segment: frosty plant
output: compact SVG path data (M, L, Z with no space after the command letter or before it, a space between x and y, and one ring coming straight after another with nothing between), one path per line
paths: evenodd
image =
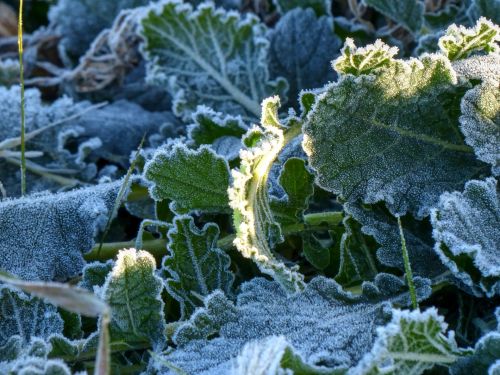
M243 374L415 374L448 372L455 375L496 373L500 367L500 247L500 199L498 181L500 166L500 70L498 2L478 0L463 2L362 0L340 5L328 0L263 2L179 0L142 1L59 0L47 14L51 26L25 38L27 85L46 83L48 78L31 76L38 68L51 72L51 87L26 87L26 107L18 106L22 90L11 85L12 62L0 56L0 371L4 374ZM70 74L79 60L81 66L91 62L94 86ZM17 172L25 162L27 181ZM50 100L58 91L71 95ZM24 117L24 131L19 132L19 119ZM67 9L77 15L69 23Z

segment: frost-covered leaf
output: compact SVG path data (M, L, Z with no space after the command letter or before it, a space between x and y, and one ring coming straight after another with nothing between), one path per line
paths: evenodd
M388 67L392 65L394 61L393 59L399 50L395 47L390 47L378 39L374 44L367 45L366 47L356 47L353 39L347 38L344 46L341 51L342 55L333 62L333 67L339 74L351 74L357 76L365 74L369 74L379 68Z
M436 242L435 249L443 262L452 272L456 277L479 293L483 292L489 296L500 295L500 223L500 197L498 193L497 181L493 178L489 178L484 181L474 180L467 183L463 193L459 192L445 193L441 196L439 203L432 213L431 219L433 227L433 235Z
M491 80L496 81L500 75L500 53L492 53L485 55L474 55L468 58L455 61L451 64L459 77L463 77L469 80Z
M216 338L206 339L208 332L204 329L200 339L195 337L196 329L191 328L191 340L187 341L185 334L181 343L177 337L178 349L161 358L190 374L203 374L214 373L229 374L235 357L240 353L246 343L272 336L282 336L295 348L295 354L299 355L308 366L317 366L324 370L345 369L356 364L371 347L374 339L376 326L384 324L390 319L390 310L387 302L378 302L363 296L354 296L341 291L340 286L333 281L325 278L317 278L310 282L304 291L291 296L277 283L261 279L255 279L243 285L235 310L220 327ZM219 316L208 309L199 309L195 314L201 315L205 314ZM227 311L227 302L221 301L221 311ZM156 365L162 368L162 361L157 361ZM181 325L180 332L184 329Z
M283 287L291 291L300 290L303 286L303 276L298 272L297 267L289 268L282 262L277 260L271 249L277 243L281 242L283 238L279 224L275 219L270 206L268 190L268 178L272 165L285 145L299 134L301 123L296 119L292 120L289 128L284 127L279 121L278 110L280 104L279 97L271 97L263 100L262 107L261 127L256 126L248 131L244 139L247 149L243 149L240 153L241 164L238 169L232 169L233 184L228 190L230 205L233 210L233 222L237 232L234 243L242 255L255 261L261 271L269 275L281 283Z
M117 340L121 339L131 343L135 342L148 341L155 345L161 345L164 341L165 322L163 310L164 304L161 298L161 293L163 286L161 279L155 275L156 263L153 257L146 251L131 249L119 251L116 262L103 287L102 296L109 305L111 310L110 333L112 339Z
M473 147L478 159L483 161L492 165L492 170L494 175L500 175L500 92L499 83L495 81L487 81L467 92L462 101L461 107L462 115L460 119L462 133L464 134L466 143Z
M46 303L42 300L38 298L30 296L21 291L16 290L6 285L0 285L0 347L6 343L13 336L18 335L22 340L23 344L29 343L32 337L38 337L42 339L46 339L53 334L62 334L63 330L63 321L55 306Z
M319 95L304 127L304 148L309 157L310 166L316 170L319 185L349 201L360 199L365 203L385 202L392 214L401 215L409 211L419 218L428 215L431 207L436 204L442 191L461 189L466 181L485 169L485 165L476 160L472 149L465 144L459 130L459 116L460 102L465 90L461 84L457 84L455 74L446 58L429 54L420 60L393 60L388 66L375 70L373 74L356 77L349 74L329 86L324 94Z
M400 237L397 219L389 213L380 205L375 205L366 207L353 203L349 203L344 206L346 212L361 224L361 232L367 235L373 236L380 246L377 251L377 258L383 265L400 269L404 269ZM413 273L417 275L431 278L437 276L445 271L444 267L433 249L434 243L432 236L432 229L428 220L415 220L411 216L402 218L402 225Z
M285 14L269 34L270 45L269 58L269 67L272 77L284 76L289 84L288 96L292 104L296 105L300 90L320 87L329 81L334 81L335 73L330 68L330 62L338 55L341 45L341 41L334 33L332 19L325 17L317 18L311 9L295 9Z
M177 216L173 222L173 227L168 232L169 241L167 245L170 254L165 257L162 264L163 274L166 279L165 285L167 290L174 298L180 302L182 316L188 316L194 311L196 307L202 304L202 298L218 289L230 295L234 276L229 269L231 260L225 252L217 247L217 242L219 235L219 229L217 225L212 223L206 224L201 230L197 228L191 216Z
M279 182L281 186L286 194L285 198L279 200L275 199L271 201L271 207L275 219L281 225L294 224L302 221L303 212L307 209L311 197L313 193L314 176L308 171L304 160L299 158L292 157L287 160L284 165L279 178Z
M189 126L188 130L190 139L196 146L205 145L211 145L212 149L218 154L225 157L229 160L235 160L239 155L239 151L241 147L241 138L249 128L242 120L240 116L235 116L225 115L216 112L207 107L200 106L193 115L193 124ZM232 146L226 152L222 152L221 145L226 143Z
M439 39L439 46L443 54L447 56L452 61L459 60L468 57L472 54L478 52L485 52L487 53L499 50L498 43L500 40L500 27L485 18L480 18L477 22L474 28L467 28L463 26L451 25L447 30L445 35Z
M112 1L90 0L63 0L58 2L50 9L49 16L50 22L61 37L61 45L64 50L70 57L76 61L79 56L83 55L93 40L102 30L111 26L116 16L124 9L133 8L148 4L149 0L116 0ZM73 15L68 18L68 14Z
M284 14L285 18L289 12L296 8L301 8L305 9L310 8L315 12L318 17L325 15L331 15L331 10L332 4L331 0L273 0L273 2L280 13Z
M0 373L12 375L71 375L71 372L68 366L60 359L47 359L50 348L43 340L33 337L27 346L18 349L13 357L9 358L2 358L0 353ZM15 344L15 340L10 343L15 345ZM12 337L16 339L20 337Z
M79 285L80 287L92 292L96 292L101 287L104 285L106 278L113 268L114 262L113 260L109 260L104 263L100 262L96 262L90 263L85 266L82 271L82 279Z
M83 254L92 249L97 232L103 229L114 205L121 181L57 194L45 194L13 200L7 200L0 202L0 260L0 268L27 280L65 280L79 274L84 265Z
M362 0L365 4L375 9L384 15L395 21L408 30L414 33L418 33L422 27L424 11L425 9L423 1L419 0Z
M459 349L455 340L453 330L446 334L447 326L443 317L439 315L435 308L431 308L423 312L418 310L410 311L393 310L392 320L385 326L377 328L377 338L370 353L366 355L357 366L349 371L349 375L388 374L420 374L436 365L449 366L461 357L471 354L471 350Z
M289 344L284 336L270 336L261 340L251 341L244 346L237 358L233 360L231 373L235 375L259 375L274 374L278 375L295 374L305 374L316 375L327 374L331 375L338 374L345 374L344 370L335 371L329 370L316 366L307 365L299 355L295 354L294 348Z
M224 158L218 155L208 146L202 146L196 150L191 150L181 143L177 143L170 150L166 147L157 149L152 158L146 165L144 171L145 178L152 183L150 190L151 197L157 201L169 199L175 202L174 211L181 213L185 213L196 210L211 212L223 212L228 210L228 195L227 190L230 179L228 163Z
M473 0L471 4L471 8L469 9L469 13L475 18L482 16L492 21L497 24L500 24L500 0Z
M260 101L271 94L283 92L287 83L282 79L270 82L267 64L267 56L269 43L265 37L266 29L257 18L248 14L241 16L237 13L214 8L213 4L207 3L201 4L196 10L179 0L167 0L151 6L149 11L142 20L142 34L146 41L143 49L148 65L148 80L160 84L165 85L174 98L174 112L185 117L195 110L197 105L205 104L220 112L235 115L244 113L253 118L258 117L260 113Z

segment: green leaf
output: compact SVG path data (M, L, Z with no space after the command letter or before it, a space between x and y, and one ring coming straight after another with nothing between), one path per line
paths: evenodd
M312 264L316 269L322 270L328 267L330 263L331 259L331 251L330 246L326 246L317 239L313 233L304 232L302 233L303 253L308 262Z
M424 3L420 0L362 0L365 4L375 9L379 12L395 21L408 30L416 35L420 30L423 23L424 7Z
M228 203L229 169L227 161L222 157L218 155L207 146L202 146L197 150L191 150L181 143L176 143L170 151L164 148L157 149L152 158L145 166L144 175L147 180L151 182L150 193L151 197L157 201L168 199L174 200L173 209L179 213L186 213L197 210L207 212L223 212L228 210Z
M162 265L163 274L166 279L165 285L167 290L181 305L181 313L183 317L189 316L198 306L202 305L203 298L217 289L221 290L230 295L234 277L229 269L231 260L227 254L216 246L219 235L219 229L216 224L208 223L201 230L197 228L191 216L175 216L172 227L168 232L168 245L169 255L164 258Z
M63 332L64 323L55 306L45 303L42 299L30 296L22 292L5 285L0 285L0 346L4 345L11 337L15 335L19 336L24 344L30 343L32 337L38 337L42 339L46 339L51 335Z
M254 260L261 271L276 279L286 289L290 291L299 291L303 286L303 276L297 272L297 267L289 268L282 262L277 260L271 249L277 243L283 241L280 225L275 219L270 206L268 190L268 177L271 168L283 147L300 133L300 121L294 118L291 127L287 128L280 123L278 109L280 104L279 97L266 98L262 104L261 127L256 126L248 131L243 143L249 148L240 152L241 163L239 169L232 169L233 184L228 191L230 201L230 205L233 210L233 221L237 232L234 244L243 256Z
M488 81L479 85L467 92L462 101L461 107L462 113L460 120L462 133L464 134L466 143L473 147L477 157L481 160L492 165L492 171L494 175L500 175L500 91L498 82L492 81Z
M6 59L0 61L0 85L6 86L10 86L15 83L19 80L19 62L16 60Z
M448 27L445 35L439 39L439 46L443 54L453 61L469 57L473 53L483 51L487 53L498 51L498 43L500 40L500 27L485 18L480 18L477 22L474 28L467 28L462 26L458 26L454 24Z
M212 3L201 4L195 11L191 6L179 0L171 0L152 5L143 20L141 33L146 42L143 50L148 66L148 80L160 84L165 84L174 98L174 112L187 118L197 105L204 104L218 111L234 115L244 113L253 118L259 116L261 100L273 93L283 93L286 89L286 82L282 79L270 82L267 64L267 55L269 44L265 37L266 27L259 22L258 18L249 14L242 16L237 12L214 8Z
M473 0L469 13L473 12L473 16L481 16L485 17L498 25L500 22L500 0Z
M393 310L392 320L385 326L377 329L377 338L370 353L365 356L355 368L349 371L349 375L393 374L420 374L436 365L447 366L451 365L461 357L471 354L471 350L458 349L452 330L446 334L447 325L434 307L423 312L418 310L410 311Z
M460 189L467 180L485 170L485 165L476 160L472 149L465 144L459 130L459 120L460 102L466 88L458 83L448 60L444 56L428 55L419 60L397 60L369 75L354 76L350 75L343 76L339 81L328 86L326 92L320 95L304 126L304 137L303 146L309 158L309 165L317 172L317 184L351 202L360 199L365 203L384 201L393 215L401 215L409 211L419 218L426 216L438 200L441 193L447 190Z
M123 340L130 343L148 341L155 345L161 345L164 341L165 322L163 312L164 304L160 295L163 288L163 284L160 278L155 275L156 264L154 258L146 251L131 249L119 251L116 262L103 287L103 297L110 307L111 313L111 320L109 328L112 341Z
M288 225L302 222L303 213L307 208L309 204L309 200L314 192L313 188L314 180L313 174L309 172L303 159L292 157L286 161L279 177L279 182L287 196L281 200L275 199L270 202L274 217L281 225Z
M436 242L435 249L442 261L458 279L480 294L484 293L488 296L500 295L500 241L500 196L498 192L497 181L493 178L489 178L484 181L474 180L467 183L463 192L444 193L441 197L439 203L432 213L431 220L434 229L433 236Z
M394 62L393 58L398 52L397 47L390 47L379 39L373 44L363 47L356 47L352 38L347 38L344 46L341 51L341 56L336 59L332 64L334 69L340 74L351 74L357 76L371 73L379 68L391 66Z

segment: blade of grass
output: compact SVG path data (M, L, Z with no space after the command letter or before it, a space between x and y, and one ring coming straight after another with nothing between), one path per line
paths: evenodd
M136 154L129 168L121 186L119 191L112 211L108 217L107 223L101 239L97 253L97 257L99 257L104 241L109 231L113 217L115 217L119 208L122 203L123 196L128 187L128 184L138 159L139 154L143 146L146 137L145 133L137 149Z
M21 135L20 133L21 141L21 195L24 196L26 192L26 169L25 146L25 106L24 77L23 54L23 0L19 0L19 5L18 28L18 47L19 53L20 75L20 84L21 106L20 110L21 114Z
M397 219L399 230L401 240L403 259L406 277L409 288L410 296L412 304L413 309L418 309L418 302L416 296L415 288L413 280L413 276L412 271L405 239L400 217L397 215Z

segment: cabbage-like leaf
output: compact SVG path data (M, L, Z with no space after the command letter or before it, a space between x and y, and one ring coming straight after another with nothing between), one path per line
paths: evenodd
M38 337L42 339L46 339L53 334L62 334L64 323L55 306L46 303L42 300L36 297L32 297L21 291L19 291L6 285L0 285L0 347L8 342L11 337L16 335L20 337L24 346L30 342L32 337Z
M500 90L496 81L488 81L467 92L463 98L461 106L462 114L460 118L461 128L462 132L465 136L466 143L473 147L478 159L483 161L492 165L492 171L494 175L500 175Z
M341 41L333 32L333 22L331 18L323 17L317 18L312 9L294 9L283 16L274 28L269 33L270 46L269 55L269 68L272 76L284 76L289 84L288 96L293 104L296 106L300 90L320 87L329 81L333 81L336 75L330 68L330 62L340 53ZM284 1L288 4L292 1Z
M113 268L114 262L113 260L109 260L105 263L99 262L93 262L86 265L85 266L82 271L82 279L79 285L80 287L92 292L96 292L99 288L103 286L106 280L106 278Z
M20 342L19 336L15 336L8 342L11 346L7 348L0 347L0 373L5 374L40 375L72 375L69 367L62 361L58 359L47 359L50 348L44 341L39 338L33 337L29 343L22 348L19 346ZM6 349L10 351L6 357L1 356L6 352L2 349ZM17 350L12 351L13 347Z
M277 199L271 200L270 205L275 219L282 225L288 225L295 224L302 221L303 213L308 207L310 199L313 193L314 176L309 172L303 159L292 157L286 161L279 177L279 182L287 196L282 199Z
M5 200L0 202L0 254L0 268L27 280L65 280L79 274L85 263L82 255L92 249L97 232L104 228L113 208L121 181L57 194L44 194L13 200Z
M399 50L395 47L390 47L380 40L376 40L374 44L367 45L366 47L357 47L352 38L347 38L344 46L342 49L342 55L335 60L332 65L335 70L341 74L350 74L357 76L371 73L379 68L388 67L392 65L394 61L393 59Z
M189 316L202 302L202 298L218 289L230 295L234 276L229 269L231 260L225 252L217 247L217 242L219 235L219 227L213 223L206 224L201 230L197 228L191 216L175 216L173 226L168 232L168 245L169 255L164 258L162 265L163 274L166 279L165 285L168 292L180 303L182 316Z
M102 30L111 26L116 16L124 9L133 8L148 4L149 0L116 0L112 1L90 0L59 0L56 5L52 6L49 12L49 18L51 26L54 27L61 37L61 45L65 52L76 61L79 56L83 55L93 40ZM68 17L69 13L73 17Z
M423 1L419 0L400 0L396 1L392 0L362 0L365 4L375 9L384 15L395 21L405 28L413 33L418 33L422 27L424 11L425 9Z
M156 363L157 368L164 370L163 364L167 362L191 374L205 374L218 372L222 374L230 374L232 361L242 350L246 343L272 336L283 336L294 349L294 354L300 357L305 367L318 367L323 371L333 372L343 370L356 364L371 347L374 339L376 326L385 324L390 318L390 302L405 304L409 303L407 288L398 278L390 275L380 275L373 284L367 283L363 285L363 294L356 296L342 291L341 286L332 280L320 277L312 280L302 292L290 296L278 283L259 278L243 284L235 306L219 291L206 298L206 308L196 310L190 321L180 326L173 338L179 348L166 355L161 355ZM419 297L429 296L429 285L417 278Z
M474 18L478 18L478 16L482 16L492 21L497 24L500 24L500 0L473 0L470 8L468 12Z
M456 362L459 358L471 354L471 350L459 349L455 340L453 330L446 333L447 325L434 307L422 312L418 310L410 311L393 310L392 320L385 326L377 328L377 338L370 353L366 355L356 367L348 372L349 375L390 374L413 374L418 375L437 365L448 366Z
M202 329L203 334L196 337L196 331L191 323L187 323L191 328L189 342L183 332L181 341L174 335L179 348L161 358L190 374L203 374L218 371L223 374L230 373L233 358L239 354L247 342L263 339L269 336L283 336L295 349L295 353L300 356L307 365L322 367L329 370L344 369L357 363L365 352L369 350L374 339L376 326L383 324L390 319L390 311L388 302L379 302L374 292L371 299L365 296L354 296L342 291L339 285L333 281L325 278L317 278L310 282L304 291L291 296L277 283L258 278L243 284L235 310L220 327L217 337L212 339L203 338L215 332ZM201 309L194 313L202 317L215 315L211 310ZM227 311L227 302L221 302L221 311ZM162 368L163 361L158 361L155 366ZM215 296L220 299L221 293L217 292ZM212 298L208 296L207 303ZM181 326L180 331L186 329Z
M198 105L205 104L220 112L235 115L245 113L254 119L260 115L260 101L271 94L282 92L286 86L286 82L282 79L270 82L267 64L267 56L269 44L265 36L266 28L256 17L249 14L241 16L236 12L229 12L222 9L215 9L212 3L201 4L195 11L190 5L178 0L167 0L151 6L142 21L142 35L146 42L143 49L145 58L148 62L148 80L160 84L165 85L174 98L174 113L187 117Z
M403 260L400 236L397 219L389 213L380 205L375 205L366 207L353 203L349 203L344 206L345 211L361 224L361 228L362 233L372 236L380 246L377 251L377 258L383 265L404 270ZM428 220L416 220L410 216L402 218L402 225L407 247L412 270L415 275L432 278L438 276L446 270L434 250L434 242L432 236L432 228Z
M152 158L146 165L144 171L145 178L152 183L150 189L150 196L157 201L168 199L175 201L174 210L180 213L186 213L196 210L212 212L223 212L228 210L228 195L227 191L230 176L228 163L224 158L218 155L208 146L202 146L196 150L190 150L183 144L178 142L170 150L166 147L157 149Z
M163 310L164 304L161 298L161 293L163 286L161 279L155 275L156 263L154 257L145 251L132 249L119 251L116 262L103 287L102 296L111 308L111 321L109 327L112 340L123 340L130 343L149 341L155 346L163 344L164 340L165 322Z
M192 142L197 146L206 144L211 146L214 151L229 160L235 160L239 155L239 151L241 147L241 138L249 128L243 121L240 116L235 116L225 115L216 112L209 108L201 105L193 115L193 119L194 123L188 127L189 137ZM223 147L228 144L230 147Z
M310 165L317 172L317 184L351 202L361 198L365 204L385 201L392 214L401 215L409 211L419 218L428 215L431 207L437 203L440 194L448 190L461 189L466 181L485 169L485 165L476 160L472 149L464 143L458 124L460 104L465 88L457 82L455 74L446 58L428 54L419 60L402 61L393 59L385 66L375 70L369 75L354 76L350 74L341 77L339 81L327 87L326 92L320 95L304 126L304 148L309 157Z
M331 15L331 10L332 4L331 0L273 0L273 2L280 13L287 15L287 13L291 11L296 8L304 8L302 9L310 8L315 12L318 17L325 15Z
M497 181L493 178L489 178L483 181L474 180L467 183L463 192L444 193L441 197L439 203L432 213L433 236L436 241L435 250L439 255L444 264L449 268L456 277L479 293L484 292L487 296L500 295L500 241L500 197L498 193Z
M463 26L458 26L454 24L448 27L445 35L439 39L439 46L442 52L452 61L459 60L467 57L476 52L491 52L499 50L498 43L500 40L500 27L485 18L480 18L477 22L474 28L467 28Z
M281 283L283 287L292 292L300 290L303 286L303 277L298 271L297 267L290 268L276 258L271 249L276 244L283 240L280 225L275 219L269 203L268 184L269 173L273 164L284 146L300 133L300 120L294 118L290 121L292 125L287 128L280 123L278 112L280 102L278 97L271 97L263 100L262 107L261 127L256 126L248 131L244 139L247 149L243 149L240 153L241 164L239 168L232 170L233 183L228 192L230 201L230 205L233 210L233 220L237 233L234 243L242 255L255 261L261 271L269 275Z

